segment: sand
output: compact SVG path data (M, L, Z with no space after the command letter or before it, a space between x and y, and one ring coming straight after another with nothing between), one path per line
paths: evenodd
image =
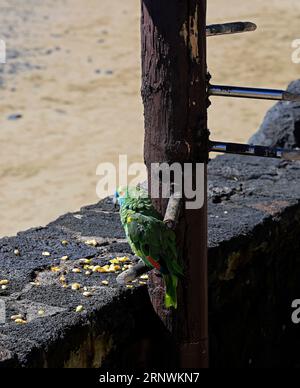
M143 118L140 92L139 0L44 0L0 0L0 39L6 39L9 56L7 64L0 66L0 138L1 145L0 162L0 236L10 235L34 226L44 225L64 212L78 210L81 206L97 201L96 188L97 181L96 170L98 164L104 162L117 163L119 154L128 154L129 161L142 162ZM264 87L283 88L291 81L300 77L300 65L291 63L292 41L300 37L299 25L300 7L299 0L242 1L238 0L208 0L208 22L250 20L260 25L257 32L231 37L217 37L208 39L208 64L214 83ZM269 102L215 98L209 112L209 124L214 140L246 141L259 125L266 111L273 104ZM9 115L18 114L23 116L16 120L8 120Z

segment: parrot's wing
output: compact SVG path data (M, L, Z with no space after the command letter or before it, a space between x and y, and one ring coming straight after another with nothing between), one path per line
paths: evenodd
M149 217L136 213L127 219L126 227L128 236L135 248L135 250L141 253L141 258L148 261L155 268L164 273L172 273L176 275L182 275L182 271L180 266L177 262L177 254L175 233L168 228L166 226L163 222L153 217Z

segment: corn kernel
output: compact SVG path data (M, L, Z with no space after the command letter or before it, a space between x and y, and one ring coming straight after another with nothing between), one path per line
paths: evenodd
M78 283L74 283L71 285L71 289L75 291L79 290L81 287L82 286Z
M145 274L145 275L140 276L140 279L144 280L148 280L149 278L149 276Z
M119 264L119 262L118 258L114 258L116 259L111 259L109 262L112 264Z
M129 289L133 289L135 287L132 285L127 285L125 286Z
M90 276L91 274L91 272L90 271L86 271L85 274L86 276Z
M11 316L11 320L16 321L18 319L23 319L23 315L22 314L19 314Z
M9 287L6 285L2 285L1 288L3 290L5 290Z
M102 284L107 286L108 284L109 286L109 282L106 280L105 280L101 282Z
M75 268L71 271L74 273L81 273L81 270L79 268Z
M91 246L96 247L98 246L98 242L94 239L93 240L89 240L85 241L85 244Z
M76 307L76 313L79 313L83 311L84 309L85 308L81 305L80 305Z
M107 271L110 272L115 272L121 269L122 268L118 265L111 264L108 268Z
M36 282L30 282L29 284L33 286L40 286L40 282L38 281L34 281Z
M15 322L17 324L27 324L27 321L22 319L16 319Z
M63 274L59 279L60 282L63 283L66 281L66 278Z
M59 267L51 267L51 272L55 272L54 273L62 271L61 270L61 268Z
M83 293L83 296L86 297L91 297L92 295L92 293L87 291Z
M46 251L42 253L42 256L47 257L51 256L50 255L50 253Z
M93 260L91 259L81 259L79 260L80 264L84 264L87 265L91 264Z
M63 240L62 242L61 240L62 245L66 246L67 244L68 246L68 241L67 240Z
M128 269L132 268L133 265L131 264L125 264L122 268L123 272L124 271Z
M10 284L9 283L9 280L5 279L1 280L0 279L0 284L1 286L6 285Z
M119 262L119 263L123 263L129 261L129 258L125 256L126 257L119 257L117 258Z
M95 265L97 266L92 266L92 272L97 272L101 270L101 266L99 265Z
M16 256L20 256L20 252L17 248L16 250L15 248L14 253Z
M69 258L69 256L64 256L59 259L62 261L67 261Z
M45 315L45 311L43 310L39 310L38 313L39 316L41 316Z

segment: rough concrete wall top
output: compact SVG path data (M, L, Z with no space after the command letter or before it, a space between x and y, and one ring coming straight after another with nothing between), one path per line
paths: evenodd
M0 288L0 298L6 302L6 324L0 327L0 349L10 352L13 361L20 365L40 365L44 362L45 367L50 364L47 355L54 343L60 343L60 353L53 358L53 362L61 366L68 362L66 355L80 344L81 330L98 322L97 333L113 332L116 326L122 327L125 333L128 326L125 322L135 307L136 301L129 296L133 294L131 289L120 289L115 282L115 274L103 273L94 273L90 276L86 275L80 260L93 258L93 264L102 266L109 264L109 260L118 256L127 255L130 251L124 239L124 234L119 222L119 216L114 210L110 200L104 200L98 205L84 208L80 213L67 214L45 228L36 228L19 234L15 237L2 239L0 245L0 280L6 279L10 281L6 287ZM28 321L27 325L17 325L10 317L20 314ZM97 247L89 246L84 242L91 239L97 240ZM69 285L79 283L82 288L74 292ZM81 304L85 310L81 313L74 312ZM84 290L92 293L91 297L83 297ZM81 273L72 272L74 268L79 268ZM105 279L109 282L108 286L101 284ZM114 315L111 314L110 306L114 306ZM65 350L61 344L65 336ZM67 261L61 260L65 256L70 257ZM21 253L17 255L13 252L17 249ZM44 252L49 252L50 256L43 256ZM125 297L128 303L126 308L124 301ZM39 315L39 311L44 311L43 316ZM61 281L61 276L65 276L65 281ZM68 339L68 335L72 335L72 340Z
M225 241L246 235L267 218L274 217L287 207L297 204L300 197L300 162L291 163L268 159L227 155L223 155L212 161L209 166L209 244L211 248L217 246Z

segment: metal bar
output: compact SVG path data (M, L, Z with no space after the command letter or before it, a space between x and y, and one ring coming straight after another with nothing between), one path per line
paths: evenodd
M256 24L255 24L251 22L231 22L233 23L215 24L206 26L206 37L232 34L255 31L257 28Z
M208 92L209 96L235 97L238 98L247 98L267 100L292 101L290 102L300 102L300 95L293 94L286 91L273 89L266 89L252 88L231 86L209 85Z
M292 161L300 161L300 151L294 150L288 150L280 148L273 148L264 146L244 144L234 143L222 142L210 141L210 152L215 152L233 154L237 154L241 155L271 158L287 160Z

